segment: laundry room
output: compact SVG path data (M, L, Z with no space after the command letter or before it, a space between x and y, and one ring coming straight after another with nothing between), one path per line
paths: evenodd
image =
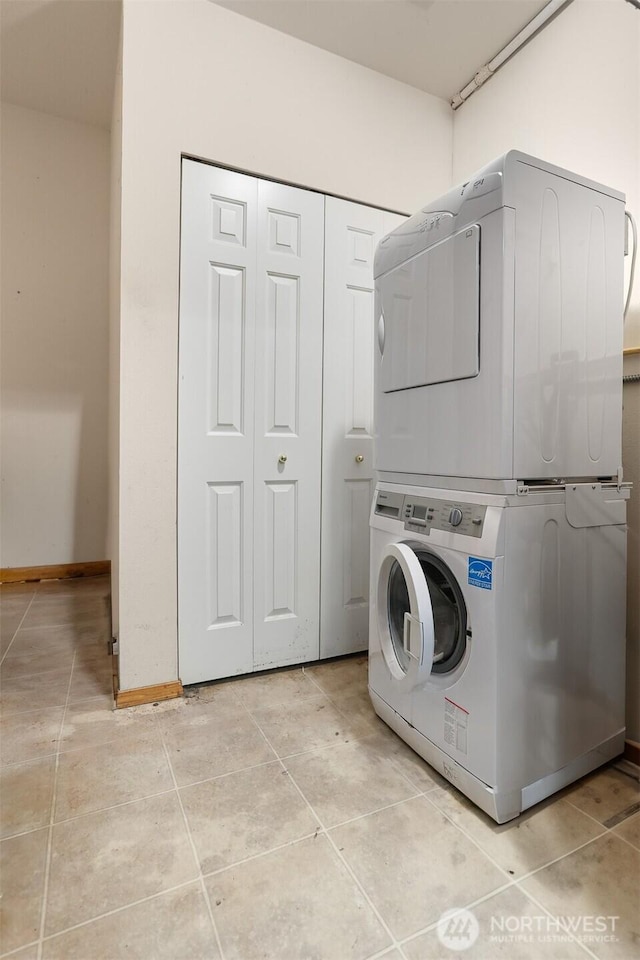
M634 0L257 0L4 0L0 6L2 57L2 740L0 748L1 957L46 958L418 960L451 957L631 958L637 948L640 852L640 266L634 271L640 215L640 4Z

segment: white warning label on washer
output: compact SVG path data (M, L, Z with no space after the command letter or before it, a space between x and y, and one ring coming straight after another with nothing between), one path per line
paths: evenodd
M469 716L469 712L448 698L445 698L444 733L444 739L446 743L465 755L467 754L467 736Z

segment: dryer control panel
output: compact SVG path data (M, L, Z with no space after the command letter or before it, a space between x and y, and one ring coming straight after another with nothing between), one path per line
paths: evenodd
M421 497L405 496L402 511L402 517L406 530L427 534L433 529L457 533L478 538L482 536L483 526L487 507L483 505Z

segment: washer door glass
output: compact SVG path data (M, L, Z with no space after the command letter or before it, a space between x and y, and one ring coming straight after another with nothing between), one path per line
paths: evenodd
M419 565L420 571L428 590L433 628L433 654L429 671L436 674L448 673L458 665L465 653L467 640L466 626L467 622L466 609L462 593L453 573L441 559L428 551L418 548L412 548ZM391 565L388 576L387 605L388 628L394 657L403 673L407 673L411 666L412 656L407 644L407 618L412 619L412 606L406 576L400 562L396 560Z
M402 670L406 673L410 667L411 659L409 654L404 645L405 625L405 614L411 613L411 609L406 580L399 563L394 561L389 576L387 603L388 612L389 630L394 654Z
M432 673L448 673L457 666L465 653L467 641L467 623L466 608L460 588L452 572L440 558L426 551L417 550L416 553L424 574L430 594L434 623L434 652Z

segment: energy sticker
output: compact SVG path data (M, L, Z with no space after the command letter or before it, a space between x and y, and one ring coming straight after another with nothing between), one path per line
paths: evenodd
M469 716L469 712L454 702L445 697L444 734L444 739L447 744L463 754L467 755L467 737Z
M472 557L468 557L468 583L473 586L487 590L492 590L493 561Z

